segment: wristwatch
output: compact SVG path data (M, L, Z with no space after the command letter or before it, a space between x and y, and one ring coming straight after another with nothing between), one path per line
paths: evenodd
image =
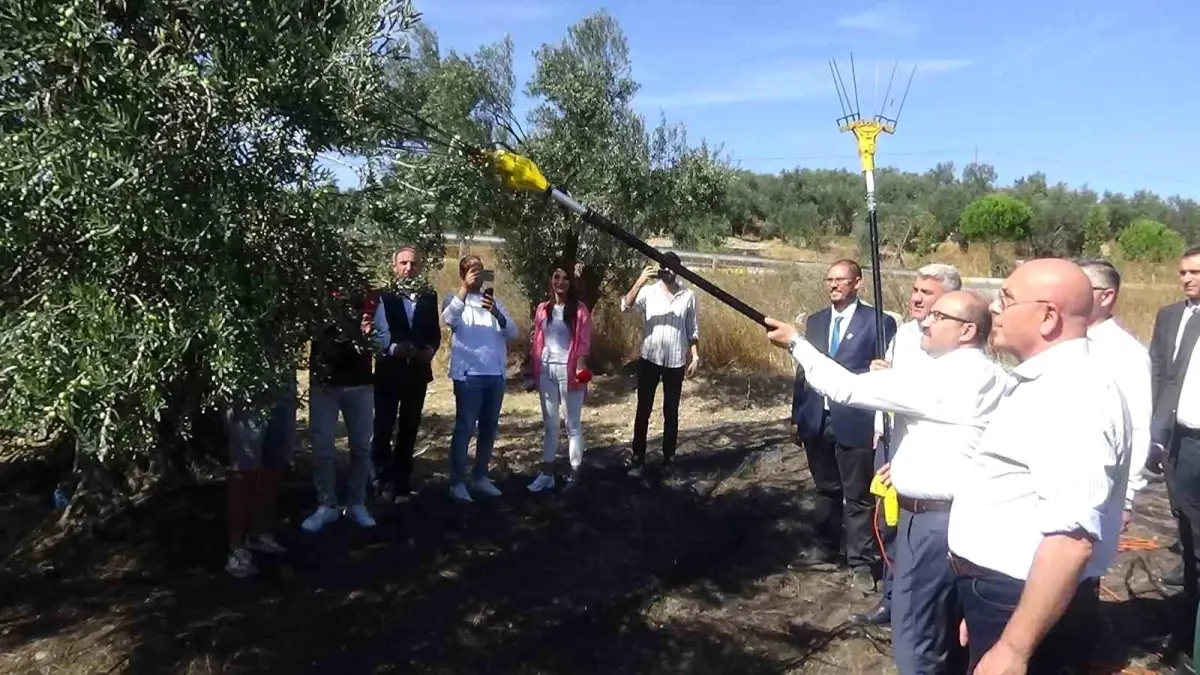
M787 347L787 353L792 354L799 343L800 338L797 336L792 339L789 343Z

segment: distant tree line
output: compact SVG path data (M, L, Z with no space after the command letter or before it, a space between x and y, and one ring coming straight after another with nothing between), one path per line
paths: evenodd
M1003 240L1015 242L1018 256L1069 256L1098 254L1104 244L1116 241L1127 259L1155 261L1174 257L1186 242L1196 241L1200 232L1200 203L1177 196L1166 198L1144 189L1130 196L1111 192L1098 193L1085 186L1074 190L1063 183L1049 184L1042 172L1022 177L1006 188L997 185L995 168L988 164L970 163L959 172L947 161L921 174L886 168L876 171L881 236L884 246L894 252L924 253L951 238L990 245ZM730 183L727 205L730 235L772 237L820 250L832 236L865 235L865 198L861 174L845 170L796 169L769 175L740 170Z

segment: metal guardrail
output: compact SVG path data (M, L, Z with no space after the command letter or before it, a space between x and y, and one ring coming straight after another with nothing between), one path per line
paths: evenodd
M742 270L749 274L773 274L788 268L807 268L822 269L828 265L828 261L808 261L784 260L733 254L721 254L679 250L672 247L661 247L665 251L674 251L684 263L697 270L702 266L713 270L722 269L726 271ZM1003 278L963 277L964 287L979 291L995 292L1000 288ZM464 237L454 233L445 233L443 238L449 242L460 243L464 241L493 245L503 245L506 241L501 237L490 235L469 235ZM885 276L912 278L916 276L915 270L886 268L882 271ZM870 272L870 267L864 267L864 272Z

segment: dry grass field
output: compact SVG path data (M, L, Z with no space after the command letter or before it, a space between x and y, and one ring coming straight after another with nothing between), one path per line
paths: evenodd
M492 473L504 497L463 507L446 499L446 449L455 411L441 350L419 441L418 494L410 504L374 507L379 527L363 532L343 520L314 536L297 527L313 506L303 409L297 459L281 498L279 537L291 551L275 560L260 558L261 578L235 581L223 573L223 484L217 481L153 498L124 521L99 529L93 543L52 548L41 559L8 560L0 570L0 673L323 673L510 673L893 674L887 630L850 628L845 619L875 602L853 590L843 572L794 565L811 541L811 483L802 451L786 439L792 368L782 352L768 345L760 328L700 292L702 372L685 383L678 468L672 477L629 478L619 467L630 437L635 399L629 363L636 354L638 323L604 303L596 310L597 377L589 393L583 420L588 441L584 484L579 490L532 495L524 489L536 469L543 426L536 394L523 392L514 373L524 342L512 345L513 378L506 396ZM1153 575L1173 564L1171 554L1160 549L1126 552L1105 580L1104 630L1095 649L1096 673L1154 673L1154 644L1163 633L1169 602ZM711 279L768 314L788 319L824 306L819 270L758 277L718 272ZM21 469L0 463L7 490L0 506L12 531L0 532L0 542L16 543L50 514L44 496L21 490ZM1156 308L1178 296L1172 286L1138 286L1125 291L1120 320L1146 340ZM1160 484L1139 498L1133 535L1161 545L1171 539L1171 521ZM525 330L527 304L487 248L475 250L496 270L497 294ZM908 284L893 280L885 288L885 308L901 309ZM451 262L436 275L440 293L450 292L458 282ZM651 424L651 457L661 428L657 405Z

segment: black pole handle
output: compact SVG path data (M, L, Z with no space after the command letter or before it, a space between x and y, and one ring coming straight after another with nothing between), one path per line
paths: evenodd
M886 358L887 344L887 337L885 331L885 316L883 308L883 292L879 233L877 215L875 209L868 209L868 216L869 237L873 294L875 299L876 346L877 358L882 359ZM885 463L890 462L890 428L889 419L886 413L880 413L884 416L880 441L883 449L883 459Z
M681 264L670 259L661 252L617 225L600 213L588 208L581 216L583 220L597 227L691 282L731 308L767 329L766 315Z

